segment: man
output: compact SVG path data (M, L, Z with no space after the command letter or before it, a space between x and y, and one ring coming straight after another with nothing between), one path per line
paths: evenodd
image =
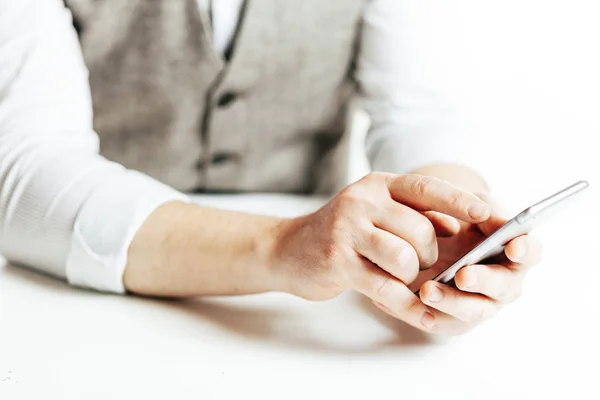
M66 0L66 9L61 0L0 0L0 211L0 251L7 258L68 280L73 285L114 292L176 297L285 291L307 299L324 300L353 289L371 298L378 307L420 329L439 334L462 333L517 296L525 270L539 259L539 245L527 235L511 241L498 264L468 266L456 275L457 288L431 282L424 283L419 299L407 285L428 276L418 272L433 265L430 276L504 222L486 201L486 184L480 176L462 163L461 136L447 129L438 112L412 119L433 106L418 88L420 70L410 63L411 46L402 43L399 34L407 6L391 0L365 0L284 2L275 0L220 1L178 0ZM327 190L326 174L341 143L352 98L360 97L373 122L365 144L373 173L344 189L319 211L293 220L223 211L192 205L184 193L194 191L275 191L301 193Z

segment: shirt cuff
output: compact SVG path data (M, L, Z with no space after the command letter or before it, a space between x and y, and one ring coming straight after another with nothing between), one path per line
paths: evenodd
M151 213L161 205L170 201L191 202L189 197L139 172L128 170L120 170L108 184L101 185L85 203L74 224L71 245L66 264L66 273L68 282L73 285L101 291L124 294L125 290L123 282L123 274L126 266L129 246L139 228Z

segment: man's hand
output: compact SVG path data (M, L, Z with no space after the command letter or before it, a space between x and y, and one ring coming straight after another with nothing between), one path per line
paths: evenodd
M348 187L317 212L299 218L289 219L229 211L177 202L169 202L155 210L138 230L128 250L128 260L124 275L124 285L130 293L156 296L185 297L216 295L239 295L274 291L291 293L309 299L328 299L347 289L356 289L403 315L406 321L418 326L431 326L433 313L405 286L415 279L420 269L434 265L438 257L436 236L446 236L458 233L460 226L456 219L470 223L483 222L490 214L490 207L476 196L440 180L419 175L399 175L375 173Z
M492 216L484 222L476 225L461 222L460 233L450 238L440 238L438 243L439 251L439 260L430 270L422 272L410 288L416 290L420 285L420 294L422 301L432 309L437 321L435 330L441 333L452 334L463 333L494 314L501 307L519 297L524 277L528 269L539 262L541 250L541 244L531 235L524 235L514 239L507 244L503 255L496 258L491 264L467 266L458 271L455 277L455 287L427 280L435 276L500 227L507 221L499 207L495 205L493 200L483 195L479 195L493 206Z
M445 315L428 307L407 287L417 276L420 269L432 266L438 259L437 236L448 236L459 232L460 226L453 217L468 224L476 224L487 220L490 214L490 207L476 196L438 179L417 175L397 175L381 173L372 173L344 190L326 205L315 213L292 220L283 221L277 231L277 241L272 262L273 268L288 284L284 290L307 299L320 300L331 298L348 289L353 289L366 295L393 315L420 329L439 331L438 326L445 326Z
M307 299L320 300L331 298L346 290L356 290L371 298L380 308L414 326L436 334L450 334L464 331L516 295L525 269L536 263L539 256L539 246L526 236L514 240L506 248L507 258L494 265L467 267L457 274L459 290L428 282L422 288L423 301L407 285L431 271L421 271L432 265L438 269L454 261L463 252L504 223L504 219L491 215L491 207L477 196L441 180L420 175L399 175L374 173L349 186L317 212L294 219L286 219L214 209L176 202L168 203L154 211L136 234L130 248L123 282L129 292L154 296L185 297L215 295L235 295L276 291L285 291ZM436 302L435 289L440 289L443 298Z

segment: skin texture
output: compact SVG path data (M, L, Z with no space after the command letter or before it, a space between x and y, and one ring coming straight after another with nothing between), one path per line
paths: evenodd
M282 291L310 300L328 300L347 290L355 290L369 297L381 309L415 327L436 334L452 335L465 332L494 313L503 305L517 298L526 270L539 260L539 243L529 236L521 236L508 244L505 257L500 257L494 265L466 267L456 275L458 289L426 280L451 263L475 243L501 226L505 221L485 197L472 194L486 189L483 180L469 169L458 166L431 166L414 174L400 175L373 173L346 188L322 208L311 214L291 219L274 218L213 209L175 202L166 204L155 211L138 231L129 250L129 258L124 277L125 286L132 293L155 296L184 297L211 295L230 295ZM412 293L422 282L421 300ZM436 179L434 175L440 175L446 180Z

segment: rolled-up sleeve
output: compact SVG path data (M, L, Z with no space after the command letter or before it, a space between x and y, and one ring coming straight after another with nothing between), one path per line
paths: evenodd
M372 0L365 11L359 54L357 58L357 79L360 89L359 104L370 116L370 127L365 140L366 154L372 170L405 173L427 165L442 163L460 164L472 167L478 163L476 138L463 113L458 113L444 88L452 79L451 73L445 70L445 62L451 57L460 57L459 53L450 48L447 40L441 40L445 28L452 29L452 22L447 22L445 26L439 26L440 21L444 23L440 6L431 2L387 0ZM461 45L456 42L456 51Z
M99 155L99 139L92 126L92 109L87 72L69 12L60 0L0 0L0 253L9 260L67 280L74 285L105 291L120 293L125 291L122 279L130 243L141 224L159 206L169 201L190 201L187 196L144 175L107 160Z

